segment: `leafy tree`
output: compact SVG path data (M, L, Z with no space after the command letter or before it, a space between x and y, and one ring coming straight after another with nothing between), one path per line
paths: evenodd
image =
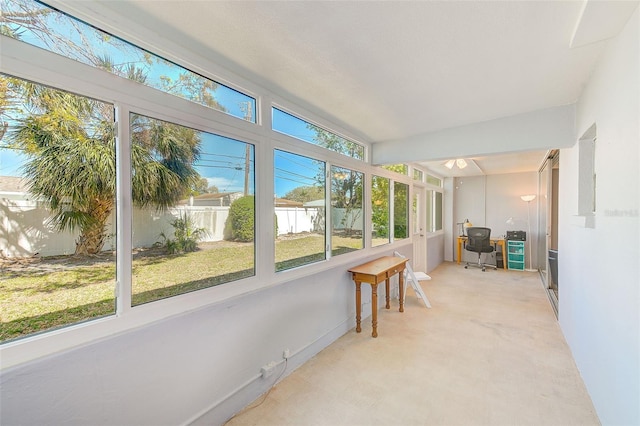
M22 151L28 158L22 169L30 192L49 206L52 212L51 222L60 230L79 230L75 255L96 254L102 249L106 236L106 224L115 206L115 184L116 180L113 108L108 104L16 79L9 79L14 96L20 96L29 113L18 119L9 136L9 145ZM197 133L190 129L134 115L132 119L132 194L134 202L141 207L151 206L166 208L174 204L199 176L193 166L198 157L200 140Z
M288 200L295 201L303 203L320 199L324 199L324 186L301 186L293 189L286 193L283 198Z
M408 174L408 166L405 164L391 164L387 165L383 165L382 168L401 174L406 175Z
M331 201L332 207L344 209L344 215L341 223L347 231L347 233L352 233L354 225L362 214L363 206L363 174L352 170L334 167L333 166L332 171Z
M372 225L377 237L382 238L388 237L389 233L389 179L387 178L376 176L372 176L372 199L373 203L372 208Z
M321 146L333 151L352 157L362 159L363 147L359 144L339 136L322 128L309 123L306 127L315 132L314 139L317 145Z
M193 185L188 189L186 196L195 196L203 194L214 193L218 193L219 189L214 185L209 185L208 179L202 177L197 179Z
M222 111L227 111L215 98L215 92L218 86L216 82L189 71L109 34L89 26L77 20L33 0L0 0L1 11L0 16L0 34L19 39L28 38L32 44L86 64L96 67L149 86L154 87L200 104ZM158 69L169 69L171 73L152 78L146 78ZM113 57L118 57L118 63L114 61Z
M408 237L408 192L409 186L406 184L395 182L394 185L394 239L402 239Z

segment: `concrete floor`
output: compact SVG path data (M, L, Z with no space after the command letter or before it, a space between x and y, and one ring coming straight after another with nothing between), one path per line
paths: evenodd
M397 311L397 301L392 301L392 310L379 310L378 339L371 338L371 318L364 319L362 333L358 334L353 329L281 381L265 398L261 397L231 420L228 425L585 425L598 425L599 421L548 300L537 273L469 268L446 262L431 273L432 280L420 283L434 308L427 310L409 287L404 314Z

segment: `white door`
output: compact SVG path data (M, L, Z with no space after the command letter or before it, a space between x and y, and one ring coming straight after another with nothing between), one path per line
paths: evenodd
M415 185L413 187L412 212L412 222L413 230L412 234L413 246L413 254L412 265L414 270L426 272L427 268L427 249L426 226L427 211L426 210L427 205L426 200L426 188Z

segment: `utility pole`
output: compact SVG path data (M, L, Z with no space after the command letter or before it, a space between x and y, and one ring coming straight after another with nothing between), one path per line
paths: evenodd
M245 160L244 177L244 196L247 196L249 192L249 183L250 161L250 145L246 144ZM240 108L244 115L243 119L247 121L252 122L253 110L251 101L240 102Z

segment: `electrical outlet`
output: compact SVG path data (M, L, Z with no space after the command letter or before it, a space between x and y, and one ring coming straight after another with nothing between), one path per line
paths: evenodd
M286 349L284 349L283 353L283 357L284 359L288 359L290 356L290 351L287 347Z
M261 370L262 378L267 378L271 376L272 375L276 365L278 365L273 361L268 364L262 367Z

